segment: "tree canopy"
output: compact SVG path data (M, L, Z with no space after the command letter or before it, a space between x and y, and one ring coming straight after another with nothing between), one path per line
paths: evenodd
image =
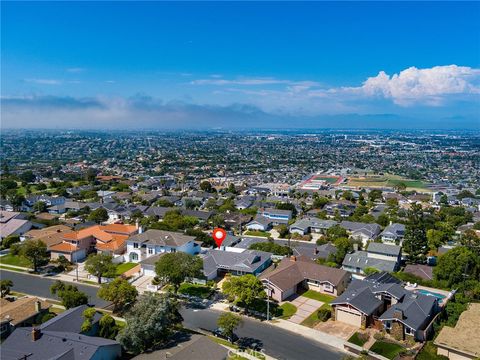
M82 292L80 292L76 286L64 283L58 280L50 288L52 295L57 295L61 300L63 306L68 309L81 305L88 304L88 298L86 294Z
M113 259L111 255L101 253L99 254L90 254L85 263L85 270L92 275L97 277L98 284L100 284L102 277L114 277L116 270L116 265L112 261Z
M114 307L113 312L117 313L121 313L125 311L129 306L133 305L137 297L138 293L137 289L126 280L120 277L119 277L108 283L102 285L97 294L101 299L112 302Z
M187 279L201 276L201 272L203 268L203 262L201 258L182 252L176 252L174 253L167 253L161 256L155 265L155 270L158 277L173 285L176 293L181 283Z
M247 309L254 303L256 299L261 298L265 298L266 296L263 285L259 279L256 276L249 274L241 276L232 276L225 280L222 286L223 293L236 303L242 305Z

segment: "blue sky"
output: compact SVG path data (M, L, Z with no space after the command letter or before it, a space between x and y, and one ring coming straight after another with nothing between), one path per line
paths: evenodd
M2 2L1 70L2 122L5 127L178 127L377 127L480 128L480 31L477 23L480 16L480 3L438 2L369 2L306 3L274 2L216 3L106 2L50 3Z

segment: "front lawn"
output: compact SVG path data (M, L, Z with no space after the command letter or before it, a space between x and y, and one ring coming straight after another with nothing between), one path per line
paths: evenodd
M249 230L245 232L244 235L256 236L261 237L269 237L272 235L268 232L257 230Z
M138 265L139 264L128 262L117 265L116 271L116 275L122 275L122 274Z
M328 304L336 298L333 296L317 292L317 291L312 290L308 290L302 294L300 295L311 299L312 299L320 301Z
M361 347L368 341L368 337L364 336L363 336L357 332L355 332L348 340L348 342L352 343Z
M203 298L209 298L212 294L214 291L211 287L202 285L188 283L184 283L179 286L178 292L181 294L193 296Z
M287 302L278 307L278 312L277 310L278 317L280 317L282 319L288 319L296 313L297 309L298 308L294 305L290 303Z
M393 343L382 341L378 340L380 341L376 341L370 349L370 351L374 352L383 356L389 359L393 359L405 348L400 345Z
M447 357L442 355L438 355L437 352L437 348L433 343L433 341L428 341L417 356L416 359L419 360L446 360L449 358Z
M31 266L29 260L24 257L19 255L15 255L7 254L8 255L1 256L0 259L0 264L30 268Z

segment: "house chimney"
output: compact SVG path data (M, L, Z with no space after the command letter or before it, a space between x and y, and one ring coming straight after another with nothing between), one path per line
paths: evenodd
M395 309L393 313L393 317L396 319L398 319L402 320L403 318L403 311L399 309Z
M41 302L38 300L36 301L35 302L35 312L40 312L42 310L41 306Z
M295 258L297 257L292 255L290 258L290 259L292 262L296 262L297 259Z
M40 339L41 335L41 330L37 328L32 328L32 334L31 332L32 337L32 341L38 341L36 340Z
M358 244L356 243L353 244L353 249L354 251L358 251Z

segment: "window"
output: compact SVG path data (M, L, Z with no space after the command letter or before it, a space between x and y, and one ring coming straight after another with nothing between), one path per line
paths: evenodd
M139 247L138 245L139 244L135 242L134 241L133 246L135 249Z
M154 253L154 249L152 248L148 248L148 254L150 254L150 255Z
M133 261L137 261L138 259L138 254L136 253L130 253L130 259Z
M405 334L409 335L413 335L414 333L414 331L408 327L405 327Z
M386 324L384 325L386 329L390 329L391 327L391 323L392 322L388 321L384 323Z

